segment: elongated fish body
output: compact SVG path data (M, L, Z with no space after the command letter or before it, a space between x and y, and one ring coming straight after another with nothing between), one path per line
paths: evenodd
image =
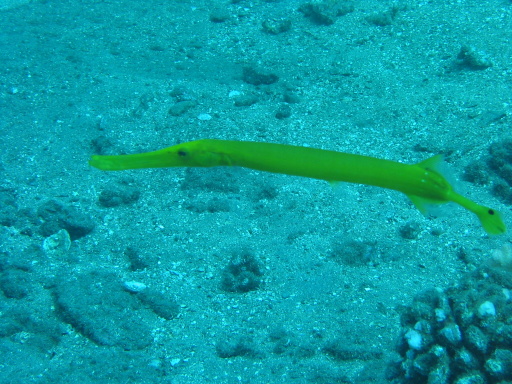
M239 166L263 171L314 178L334 182L339 181L372 185L395 190L410 194L423 196L427 193L431 199L444 199L445 181L443 177L439 178L438 174L416 165L411 165L365 156L312 148L268 143L205 140L191 143L198 143L198 147L207 154L222 150L222 155L219 159L222 165ZM443 188L439 189L431 188L432 183L441 183Z
M417 164L406 164L365 156L312 148L270 143L205 139L180 144L156 151L139 154L112 156L92 156L89 164L102 170L120 170L140 168L238 166L263 171L325 180L331 182L347 182L371 185L404 192L423 213L427 203L439 204L453 201L476 214L484 228L490 234L498 234L506 232L506 227L497 211L477 204L457 193L437 168L442 156L434 156Z

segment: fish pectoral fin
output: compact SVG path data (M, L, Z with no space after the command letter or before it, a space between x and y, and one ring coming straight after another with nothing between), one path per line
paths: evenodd
M441 204L445 203L445 201L435 200L417 196L415 195L407 195L407 196L411 201L416 208L424 215L428 214L432 206Z

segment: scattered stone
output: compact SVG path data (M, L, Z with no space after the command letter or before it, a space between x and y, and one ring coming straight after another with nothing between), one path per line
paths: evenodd
M326 0L315 0L301 5L298 10L302 13L315 24L320 25L328 26L333 24L337 17L346 15L354 10L354 6L351 2L336 0L332 1Z
M98 345L107 346L116 346L126 350L140 350L150 345L153 340L151 329L144 320L145 315L140 311L147 311L141 305L137 297L141 294L134 295L128 292L120 283L116 274L100 270L96 270L88 273L82 273L72 276L65 275L55 283L54 294L57 311L61 318L83 335Z
M186 100L184 101L180 101L170 107L168 113L173 116L180 116L184 114L189 110L193 108L197 105L197 102L196 102L192 100Z
M374 243L362 241L351 241L337 242L335 241L332 246L332 251L331 256L335 261L344 265L353 266L363 266L376 261L378 257L377 247Z
M214 22L215 23L221 23L226 21L230 18L230 14L228 10L225 8L215 7L211 12L209 17L210 21Z
M261 355L254 344L250 339L245 336L240 337L234 340L231 336L229 338L225 338L216 343L216 352L219 357L224 358L231 358L240 356L253 357L257 357Z
M418 238L421 232L421 225L416 222L409 222L399 228L399 232L402 238L410 240L413 240Z
M135 281L127 281L123 283L124 288L129 292L134 293L139 293L146 289L148 287L143 283Z
M489 151L491 156L488 161L489 166L500 179L495 182L492 190L493 194L508 204L512 203L512 139L508 138L498 142L494 143L490 146Z
M112 184L103 189L100 194L98 199L100 205L107 208L116 207L122 205L129 205L135 203L140 197L140 192L138 188L132 185L129 182L125 181L117 184Z
M14 226L17 220L17 216L16 196L15 192L12 188L4 187L0 187L0 225L9 227Z
M383 27L391 25L396 17L400 8L396 6L395 6L384 12L373 14L366 17L366 21L376 26Z
M69 233L65 229L61 229L56 233L44 239L43 242L42 248L45 253L50 256L62 256L67 253L71 246L71 239Z
M0 278L0 289L7 298L14 299L22 299L26 297L30 291L31 279L30 273L22 270L12 268L3 272Z
M256 69L251 67L244 67L243 70L242 80L247 83L257 86L262 85L269 85L275 83L279 80L279 77L271 72L260 69Z
M342 339L337 339L333 341L328 343L324 346L323 351L337 360L341 361L354 360L369 360L378 359L383 356L383 352L379 350L373 349L364 349L360 347L356 347L352 345L347 344L346 340Z
M292 113L291 107L287 104L282 104L278 109L276 112L275 117L278 119L284 119L290 117Z
M496 311L495 307L493 303L489 301L484 301L478 308L478 312L479 316L483 318L488 317L492 317L496 316Z
M242 92L241 92L237 90L232 90L228 93L228 97L231 98L232 98L242 95Z
M487 382L484 375L478 372L469 372L471 373L463 374L464 375L458 377L454 382L454 384L487 384Z
M242 250L233 254L229 264L224 269L221 283L221 287L224 291L238 293L244 293L258 289L261 283L261 277L263 273L258 262L253 254L246 250Z
M62 229L66 230L69 234L71 240L76 240L90 233L94 229L95 224L90 217L77 210L74 206L67 206L55 200L49 200L41 205L37 211L37 215L43 222L40 227L41 234L46 237L50 236L58 232Z
M512 288L512 280L510 272L484 265L466 276L454 286L446 290L429 290L416 296L411 307L402 313L402 332L396 349L402 358L400 362L391 362L385 376L397 383L408 384L420 383L495 384L503 384L512 377L512 325L507 324L512 308L512 303L503 292ZM445 314L443 322L431 315L441 308ZM422 346L425 338L429 339L426 348Z
M136 297L142 302L148 306L155 314L167 320L170 320L178 316L180 309L179 305L175 301L174 299L155 290L151 289L144 289L138 293Z
M147 262L142 258L137 250L133 247L128 246L125 250L124 254L128 259L130 263L129 269L132 271L138 271L146 269L149 266Z
M464 347L462 347L456 351L454 358L454 363L456 367L461 369L464 371L469 371L477 369L479 366L479 362L477 358L469 351Z
M493 64L488 55L483 52L477 50L473 47L468 46L464 45L461 48L457 56L458 64L463 67L466 67L473 70L483 70L493 66Z
M495 379L502 380L508 379L512 379L512 351L507 349L498 349L493 353L492 357L485 362L485 368L488 373Z
M208 121L212 119L212 116L210 114L206 113L202 113L198 115L197 118L202 121Z
M408 344L410 348L416 350L420 350L424 348L423 338L421 334L421 333L414 329L410 329L405 333L404 337Z
M490 180L488 169L481 161L474 161L464 168L463 179L472 183L479 185L485 185L489 184Z
M462 335L459 327L456 323L451 323L441 329L439 332L440 339L445 342L444 345L452 346L453 347L457 346L461 343L462 339Z
M263 21L262 24L263 31L272 35L276 35L289 31L291 28L292 23L290 19L286 18L282 18L278 19L271 19Z
M106 136L102 135L103 136L99 136L91 141L91 146L95 154L104 155L109 155L114 154L113 148L114 148L112 141L108 138Z
M228 212L231 210L231 206L229 200L215 197L206 201L199 199L192 200L184 207L188 210L198 213L203 213L207 212L209 213L224 212Z
M499 248L491 251L491 257L488 261L489 265L512 273L512 245L505 243Z
M301 98L292 92L288 91L284 93L283 97L283 101L287 103L292 104L299 103Z
M177 85L169 92L170 96L174 98L176 102L187 101L194 101L198 98L197 97L192 90L183 85ZM199 45L198 48L200 47Z
M489 337L478 327L474 325L470 325L468 329L465 331L464 335L467 343L467 347L471 350L476 353L484 354L487 352L489 344Z
M480 118L479 125L482 127L486 127L490 125L498 122L502 120L506 117L507 117L507 114L505 110L486 110L481 113Z
M238 107L247 107L257 103L258 99L256 95L250 94L246 94L248 95L241 95L233 97L234 101L234 105Z
M235 169L218 168L214 167L206 172L202 169L196 168L187 168L185 172L185 178L181 185L182 190L187 191L191 191L191 197L197 197L197 190L206 190L211 192L230 193L239 193L240 189L239 183L237 183L236 173Z

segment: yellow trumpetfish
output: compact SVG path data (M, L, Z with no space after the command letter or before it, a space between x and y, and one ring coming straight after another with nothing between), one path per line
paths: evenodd
M304 147L270 143L205 139L180 144L156 151L138 154L111 156L94 155L88 163L94 167L106 171L142 168L238 166L263 171L314 178L334 182L339 181L371 185L396 190L405 193L421 212L425 212L427 203L440 204L450 202L456 203L477 215L485 231L489 234L503 234L507 229L498 211L478 204L457 193L436 167L443 156L437 155L413 165L365 156Z

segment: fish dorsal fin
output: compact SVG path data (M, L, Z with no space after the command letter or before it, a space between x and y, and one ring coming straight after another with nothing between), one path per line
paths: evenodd
M414 195L407 195L408 197L414 205L421 213L425 215L431 212L433 206L441 204L446 203L446 201L442 201L436 200ZM436 172L440 174L444 177L440 169L440 165L443 160L443 155L435 155L416 164L419 167L425 170Z
M433 170L439 172L439 167L441 163L443 160L443 155L435 155L422 161L417 164L419 166L424 169L428 169Z

